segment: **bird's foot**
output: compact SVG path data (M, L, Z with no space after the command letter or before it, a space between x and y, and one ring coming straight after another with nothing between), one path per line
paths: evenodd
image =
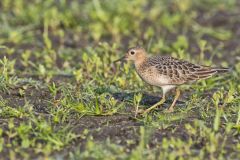
M134 115L136 119L137 115L139 115L143 114L145 110L143 109L140 109L136 110L134 114Z
M171 107L167 109L166 108L165 113L170 113L174 112L174 109L175 108Z
M144 117L151 111L149 110L145 109L147 110L142 109L138 109L140 110L135 111L134 115L135 119L137 116Z

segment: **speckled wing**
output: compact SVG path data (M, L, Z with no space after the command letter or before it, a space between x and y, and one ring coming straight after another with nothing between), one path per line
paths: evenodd
M168 76L171 80L170 84L182 84L194 81L201 79L205 79L210 77L215 74L221 72L225 72L229 70L226 68L214 68L195 64L182 60L177 59L169 56L157 56L149 59L149 61L150 65L155 66L159 74Z

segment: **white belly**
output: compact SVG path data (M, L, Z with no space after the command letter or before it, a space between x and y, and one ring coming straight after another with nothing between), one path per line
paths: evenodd
M157 73L157 75L151 72L146 73L146 71L144 75L144 73L138 73L141 78L146 82L151 85L158 86L160 87L166 85L170 84L171 79L167 76L163 75L158 75Z

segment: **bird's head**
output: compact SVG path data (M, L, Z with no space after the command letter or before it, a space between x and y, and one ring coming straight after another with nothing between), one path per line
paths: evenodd
M133 61L135 62L144 60L146 57L146 52L144 48L138 46L136 47L129 48L123 57L115 61L115 62L124 60Z

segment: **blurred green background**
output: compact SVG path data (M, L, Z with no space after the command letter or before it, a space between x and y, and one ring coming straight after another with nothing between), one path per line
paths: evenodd
M214 61L218 65L228 66L225 61L218 62L218 60L226 60L231 63L235 63L235 56L239 54L239 47L238 43L239 33L239 2L235 0L168 0L157 1L155 0L148 1L142 0L128 1L124 0L120 1L114 0L110 1L100 0L83 1L71 0L34 0L30 1L20 0L2 0L0 4L1 8L0 27L0 42L2 50L9 56L13 53L18 60L22 59L26 62L17 62L19 68L23 70L27 69L26 66L32 70L38 68L48 69L52 70L52 68L68 71L77 66L76 63L84 57L82 51L89 50L100 45L106 45L113 49L109 60L119 57L130 47L137 45L141 45L147 49L150 53L157 54L168 54L185 59L196 58L196 62L210 64ZM28 59L38 59L37 62L29 64ZM98 56L102 56L103 52L97 52ZM204 59L205 57L206 62L199 62Z

